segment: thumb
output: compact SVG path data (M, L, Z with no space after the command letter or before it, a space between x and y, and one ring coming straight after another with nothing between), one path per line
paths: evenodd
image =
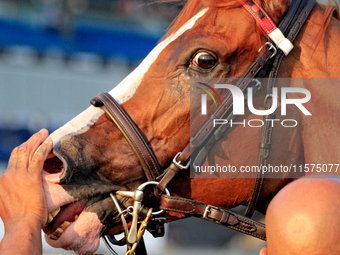
M268 255L268 252L266 247L262 248L260 251L260 255Z
M40 174L43 168L44 163L49 153L52 149L53 143L51 139L51 138L48 137L39 147L35 153L34 154L30 163L28 170L31 174L35 174L36 173Z

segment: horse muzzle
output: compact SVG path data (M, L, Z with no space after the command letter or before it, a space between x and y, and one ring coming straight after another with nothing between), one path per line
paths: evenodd
M115 220L118 214L118 212L109 194L114 193L118 190L126 190L126 187L115 185L101 177L91 161L80 157L72 143L67 142L66 145L59 142L55 144L52 157L45 162L44 169L46 192L48 208L50 212L48 224L43 228L46 235L47 242L52 246L58 248L72 249L81 254L92 254L97 248L100 236L104 234L104 231L114 232L116 234L123 231L122 227L117 228ZM79 248L77 245L81 243L93 243L92 246ZM127 198L121 198L121 206L129 202ZM58 180L54 177L50 183L51 177L58 175Z

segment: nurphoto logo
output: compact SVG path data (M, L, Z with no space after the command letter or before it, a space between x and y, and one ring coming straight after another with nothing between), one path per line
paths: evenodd
M270 109L262 110L255 109L253 102L253 88L251 87L247 88L247 94L246 98L241 89L234 85L226 84L215 84L213 87L203 83L199 82L199 84L203 85L211 90L217 96L222 106L222 102L219 95L215 89L227 89L230 91L233 101L233 115L245 115L245 101L249 111L255 115L263 116L273 114L278 106L278 88L273 88L272 101L272 105ZM287 105L295 105L304 115L308 116L312 115L303 104L307 103L311 99L311 95L310 91L304 88L290 87L281 87L281 115L286 117L287 111ZM217 125L224 125L229 123L231 126L234 124L246 126L247 123L249 127L262 127L265 122L261 119L252 119L247 121L237 122L229 121L225 119L214 119L214 127ZM201 115L207 115L207 95L208 94L214 101L215 105L217 105L216 101L211 92L204 88L198 87L200 89L207 93L207 94L203 94L201 96ZM280 121L283 127L294 127L298 124L296 120L292 119L285 119ZM304 95L304 97L292 99L293 98L287 98L287 93L299 93ZM265 121L269 121L274 127L274 122L279 121L279 119L265 119ZM289 121L294 124L288 125Z

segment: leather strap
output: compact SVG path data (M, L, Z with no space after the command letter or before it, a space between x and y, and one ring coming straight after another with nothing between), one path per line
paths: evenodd
M315 0L305 0L301 1L292 1L292 4L288 12L285 17L280 24L279 28L286 32L288 34L287 38L293 42L295 39L298 33L309 16L315 4ZM269 121L265 121L262 131L260 146L260 151L258 163L259 169L262 169L262 166L267 166L267 161L271 147L271 138L273 130L273 127ZM267 96L265 102L265 109L270 109L272 105L272 97L273 89L278 72L283 59L285 55L283 51L279 51L275 59L270 73L269 78L267 85ZM262 172L257 172L253 190L246 211L244 215L246 217L251 217L255 210L261 191L263 183L264 173ZM275 119L275 112L270 115L264 117L270 119ZM295 14L299 14L298 16Z
M254 0L238 0L242 5L254 19L258 24L261 28L264 33L275 43L275 45L285 53L285 55L288 55L289 53L293 48L294 47L290 40L286 38L285 37L280 28L277 28L275 24L269 16L263 9L260 4L259 4Z
M245 73L242 78L240 78L236 86L240 88L244 92L251 84L255 80L253 80L259 72L263 67L262 63L265 63L275 56L275 51L274 53L271 44L266 43L259 51L259 53L255 60L252 63ZM194 148L201 148L205 144L206 144L208 140L213 133L213 131L217 130L217 127L214 128L213 119L209 119L196 135L190 142ZM232 108L233 100L230 94L224 99L222 104L215 112L213 116L217 119L221 119L226 117L232 112Z
M99 93L95 98L91 100L91 104L96 107L102 107L123 134L133 149L139 160L148 180L150 181L155 180L157 176L161 175L161 168L156 157L148 144L145 140L138 128L133 121L125 111L120 105L110 94L106 93Z
M187 215L198 217L232 229L255 237L264 240L266 240L265 224L253 221L242 216L236 214L228 210L223 209L188 199L178 197L163 195L162 194L160 202L160 209L167 211L171 211L183 213Z

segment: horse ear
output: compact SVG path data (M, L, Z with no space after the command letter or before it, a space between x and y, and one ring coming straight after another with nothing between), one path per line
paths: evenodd
M261 3L262 7L277 25L278 25L288 10L290 5L290 0L261 0Z

